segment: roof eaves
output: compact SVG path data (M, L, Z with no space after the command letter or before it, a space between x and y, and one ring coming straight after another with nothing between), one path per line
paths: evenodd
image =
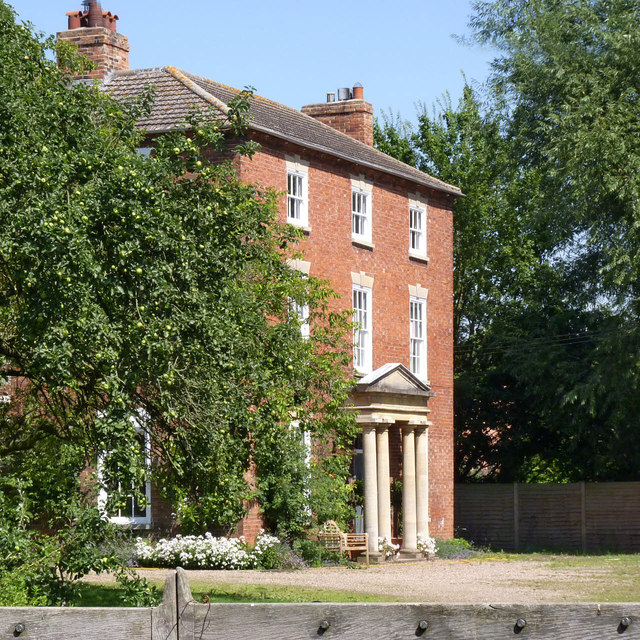
M346 154L342 154L332 149L303 140L290 135L281 133L265 127L250 123L249 128L299 145L308 148L345 160L351 163L356 164L396 176L441 192L458 197L466 197L460 189L451 185L444 183L440 184L434 181L430 180L426 173L424 180L419 179L418 176L412 176L404 172L359 159L355 159L350 155ZM172 127L158 126L149 127L145 130L149 133L160 134L183 130L187 130L190 127L186 126L170 126Z
M250 128L287 141L293 142L302 146L334 156L352 163L360 165L394 175L439 191L460 197L464 197L460 189L451 185L444 183L439 184L433 179L429 180L427 173L424 180L419 179L418 176L412 176L404 172L379 165L365 160L355 159L350 154L343 154L333 149L297 138L288 134L284 134L265 127L250 123Z

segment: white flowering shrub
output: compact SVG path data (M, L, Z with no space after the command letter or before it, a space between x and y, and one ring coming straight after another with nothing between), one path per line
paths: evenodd
M378 537L378 551L384 554L384 559L389 559L393 558L398 555L400 544L394 544L389 538L385 536L386 537Z
M214 537L209 533L198 536L177 536L171 539L161 539L155 545L148 540L137 538L134 549L135 559L143 566L173 567L180 566L187 569L252 569L263 565L262 561L272 550L280 545L280 540L261 531L252 550L248 546L243 537L237 538Z
M428 558L435 557L437 550L437 544L435 539L429 536L419 533L417 535L417 549L424 557Z

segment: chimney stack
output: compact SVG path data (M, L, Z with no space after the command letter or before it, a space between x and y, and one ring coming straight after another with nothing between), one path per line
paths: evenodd
M301 112L308 115L368 145L373 146L373 106L364 100L364 91L361 84L357 83L352 89L346 88L341 88L336 92L339 99L335 100L336 93L327 93L327 102L303 106Z
M94 69L76 79L103 79L113 71L129 70L129 54L130 48L127 36L117 33L116 22L120 17L108 11L104 12L98 0L87 0L83 3L87 9L68 12L68 29L57 34L58 40L64 40L76 46L78 55L84 56L93 62Z

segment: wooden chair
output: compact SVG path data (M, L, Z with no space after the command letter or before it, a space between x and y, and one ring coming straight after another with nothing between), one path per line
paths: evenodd
M368 533L346 533L342 532L335 521L330 520L326 522L322 529L318 534L318 542L326 549L342 553L343 551L350 554L355 551L364 551L366 558L366 564L369 564Z

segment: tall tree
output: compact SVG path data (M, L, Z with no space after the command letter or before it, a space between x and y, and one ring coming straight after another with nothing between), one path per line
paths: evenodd
M510 133L520 139L522 158L555 180L556 189L544 190L551 206L570 222L576 233L567 237L570 245L602 253L599 272L593 273L605 296L636 312L639 254L637 221L640 214L640 99L640 57L637 52L640 39L640 8L635 0L494 0L473 3L475 14L471 21L477 41L495 46L500 53L493 63L492 85L510 115Z
M635 335L630 329L628 315L609 303L613 294L605 296L600 274L606 253L589 239L583 213L578 217L573 201L563 199L565 177L549 169L533 151L529 132L519 126L510 102L506 111L494 92L483 103L469 85L455 109L445 97L432 116L423 111L418 117L418 129L405 135L399 147L397 120L377 128L377 143L407 158L407 145L416 156L419 167L447 181L460 185L467 196L454 204L455 245L454 249L456 401L455 412L459 477L509 480L629 479L637 477L638 459L632 443L638 425L633 389L637 387Z
M26 459L56 460L41 451L64 450L65 469L79 471L102 458L100 481L110 488L140 486L148 473L145 452L135 445L138 426L146 432L154 457L154 475L161 491L172 500L184 528L232 527L243 513L243 501L254 490L245 479L250 468L255 471L258 496L271 522L288 533L299 533L307 514L300 504L314 506L308 483L321 481L333 487L323 495L323 509L344 513L347 460L339 454L351 439L353 419L340 410L351 384L346 374L351 335L345 315L327 311L332 294L323 284L288 267L284 257L295 254L297 234L277 221L276 194L240 182L231 165L207 162L211 148L224 153L228 135L243 136L247 101L239 97L225 121L194 113L187 131L158 138L151 157L136 153L142 139L135 122L154 97L122 105L93 88L70 82L70 74L82 64L64 44L56 48L60 69L47 54L53 42L43 45L27 25L18 25L9 6L0 1L0 353L3 374L11 380L12 402L0 406L0 491L23 491L27 485L2 487L3 479L20 478ZM330 462L315 461L310 471L304 464L303 431L317 441L334 443L338 452ZM309 304L313 328L309 339L303 339L292 304ZM116 508L123 496L116 490L107 508ZM29 519L59 516L36 509ZM273 480L287 473L286 487ZM300 428L290 428L294 414ZM68 490L81 489L77 481Z

